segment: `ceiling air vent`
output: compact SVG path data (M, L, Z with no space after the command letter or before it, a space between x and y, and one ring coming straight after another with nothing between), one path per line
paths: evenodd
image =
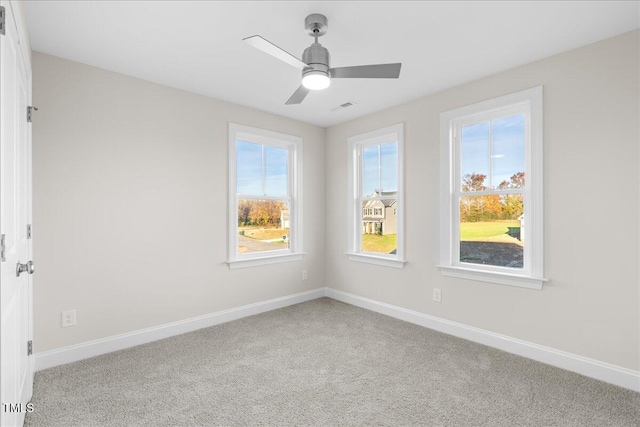
M336 111L353 106L356 103L349 101L346 102L338 106L331 109L331 111Z

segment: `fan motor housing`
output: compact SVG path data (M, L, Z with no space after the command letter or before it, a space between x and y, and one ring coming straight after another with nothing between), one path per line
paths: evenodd
M303 76L310 71L320 71L329 76L330 60L330 55L328 50L318 43L313 43L310 47L306 48L302 56L302 61L309 65L310 68L305 68L303 71Z

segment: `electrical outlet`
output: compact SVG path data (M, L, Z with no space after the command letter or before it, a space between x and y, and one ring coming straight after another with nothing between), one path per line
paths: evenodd
M435 288L433 290L433 301L438 302L436 303L441 303L441 289Z
M68 327L75 326L76 324L76 309L72 310L62 311L62 327Z
M307 280L308 278L308 271L309 270L305 269L303 270L302 271L302 280Z

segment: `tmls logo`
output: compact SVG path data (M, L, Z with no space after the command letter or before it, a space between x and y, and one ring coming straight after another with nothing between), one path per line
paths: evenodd
M34 411L33 403L30 402L25 405L18 403L2 403L3 412L16 413L30 413Z

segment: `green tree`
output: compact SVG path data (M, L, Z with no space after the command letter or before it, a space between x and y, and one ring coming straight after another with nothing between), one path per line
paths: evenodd
M276 201L255 201L249 214L250 219L252 224L266 226L278 226L280 223L280 215L282 210L286 208L284 203Z
M250 214L254 204L252 200L247 200L243 199L238 201L238 225L245 226L250 224Z
M523 213L523 198L522 194L513 194L509 195L504 195L464 196L460 198L460 220L463 222L475 222L494 219L518 219ZM462 176L462 191L470 193L487 190L487 186L485 185L486 175L479 173L469 173ZM525 182L525 172L517 172L511 176L509 180L504 180L498 185L498 189L520 189L524 188Z
M498 219L502 218L503 212L503 206L501 197L498 195L488 195L484 196L480 196L485 200L485 204L484 219Z
M511 195L505 195L502 199L503 208L502 217L504 219L510 219L514 220L519 218L523 213L523 198L522 194L515 194ZM525 174L523 171L513 174L508 181L504 180L498 186L499 189L522 189L525 185Z
M482 196L463 196L460 200L460 217L462 222L475 222L480 221L483 219L486 203ZM484 184L487 175L477 173L473 173L469 174L465 174L462 178L462 191L467 192L482 191L488 189Z
M523 198L522 194L516 194L512 195L508 195L504 196L503 201L503 205L502 218L505 219L515 220L519 218L523 213Z

